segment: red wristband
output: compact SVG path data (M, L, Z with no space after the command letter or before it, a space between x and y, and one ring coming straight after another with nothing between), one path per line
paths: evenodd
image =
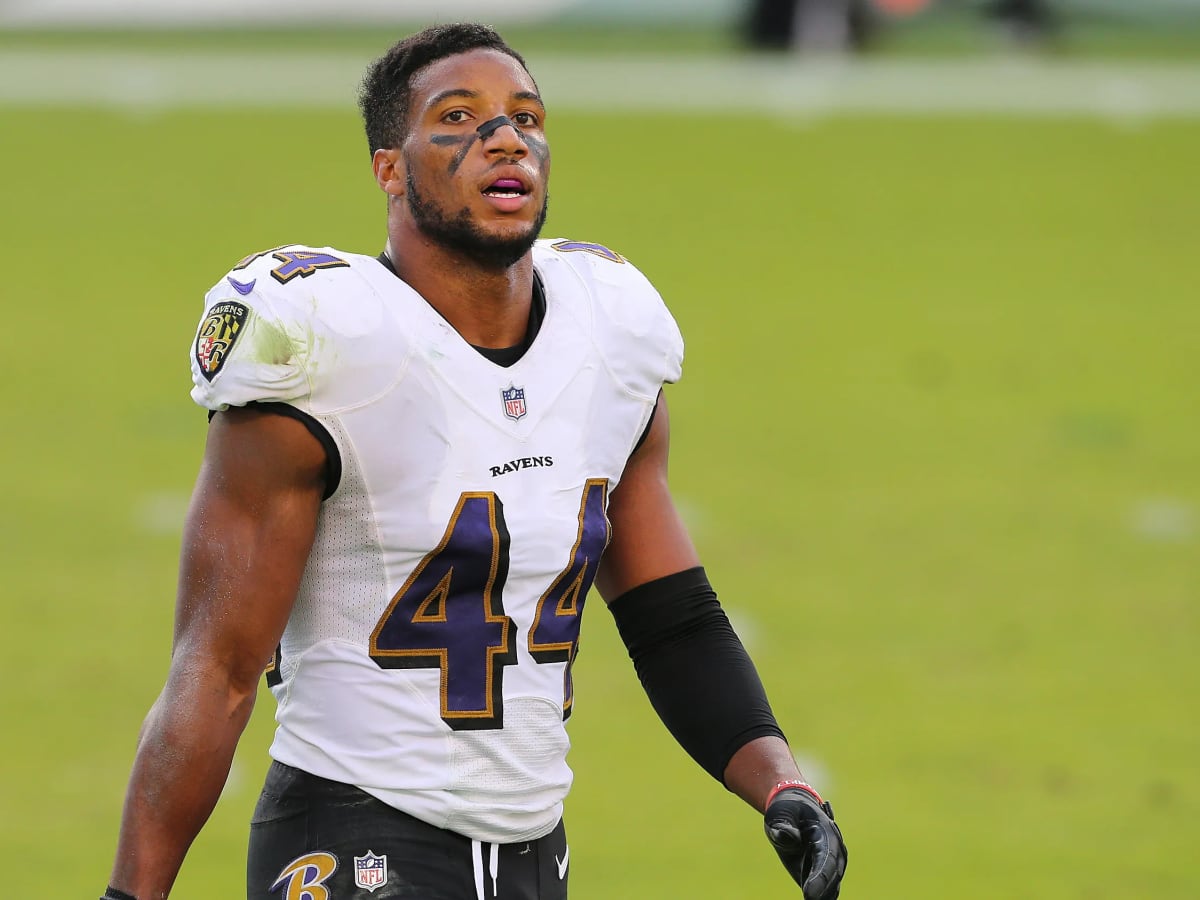
M801 780L788 780L779 782L772 788L764 804L764 809L768 807L777 794L786 789L798 789L806 792L812 796L820 806L824 803L818 792L809 784Z

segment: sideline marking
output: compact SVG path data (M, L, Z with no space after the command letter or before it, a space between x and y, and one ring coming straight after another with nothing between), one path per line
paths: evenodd
M533 69L552 108L583 112L731 112L803 119L841 114L1061 117L1079 116L1133 122L1164 118L1200 119L1200 64L1154 62L1069 62L1010 57L949 61L750 59L695 57L683 59L607 56L577 58L544 56ZM192 108L353 109L359 81L369 58L357 54L204 52L37 51L0 49L0 106L91 106L140 111Z

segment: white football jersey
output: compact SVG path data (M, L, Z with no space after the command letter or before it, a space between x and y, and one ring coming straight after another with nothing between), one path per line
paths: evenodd
M545 318L531 346L517 363L502 368L474 349L427 303L374 257L292 245L248 257L210 290L191 358L195 402L212 411L254 402L287 404L324 429L334 471L301 587L268 678L278 705L273 758L319 776L353 785L424 821L488 842L534 840L554 828L571 782L564 721L572 706L571 670L585 597L608 539L607 499L650 420L661 385L679 378L683 347L679 331L657 292L635 267L599 244L542 239L532 252L546 298Z

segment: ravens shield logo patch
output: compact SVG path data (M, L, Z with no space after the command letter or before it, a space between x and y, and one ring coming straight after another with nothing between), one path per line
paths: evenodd
M232 301L223 301L210 308L199 328L195 344L194 356L205 379L211 382L219 372L245 325L250 310L243 304Z

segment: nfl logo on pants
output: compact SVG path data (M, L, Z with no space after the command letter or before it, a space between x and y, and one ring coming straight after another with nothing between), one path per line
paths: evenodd
M387 881L387 859L386 855L379 856L370 851L363 857L355 856L354 861L355 885L372 892Z

